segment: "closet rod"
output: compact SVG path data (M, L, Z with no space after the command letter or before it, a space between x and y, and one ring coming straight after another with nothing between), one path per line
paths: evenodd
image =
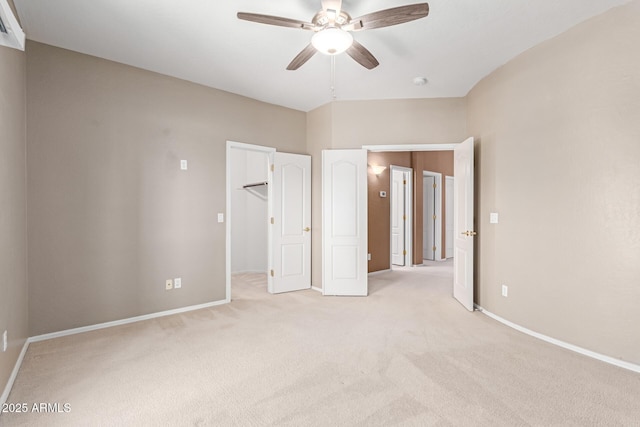
M268 185L268 182L261 182L259 183L247 184L243 186L243 188L247 188L259 186L264 186Z

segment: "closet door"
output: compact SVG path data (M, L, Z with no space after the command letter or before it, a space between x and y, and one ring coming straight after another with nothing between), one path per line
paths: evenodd
M268 292L273 293L280 293L311 288L311 156L274 152L273 169L271 179L271 196L269 200L271 216L270 220L271 236L271 253Z

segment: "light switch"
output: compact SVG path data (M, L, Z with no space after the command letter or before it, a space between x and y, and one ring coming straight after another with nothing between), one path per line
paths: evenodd
M187 160L181 160L180 163L180 169L183 170L187 170L188 168L188 164Z
M217 217L218 223L223 223L224 221L224 214L222 213L218 213Z
M498 213L490 213L490 223L493 224L497 224L499 222L499 218Z

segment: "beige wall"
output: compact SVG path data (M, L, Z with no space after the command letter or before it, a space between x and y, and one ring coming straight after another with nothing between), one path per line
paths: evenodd
M216 223L216 213L225 211L225 153L227 140L270 146L283 151L306 153L306 113L275 106L108 61L29 41L27 48L28 119L29 287L30 334L35 335L225 299L225 224ZM166 278L182 277L182 290L164 291ZM189 160L189 171L179 171L180 159Z
M20 51L0 46L0 239L0 271L3 275L0 281L0 347L2 344L2 334L7 329L8 347L6 353L0 348L0 394L2 394L28 335L28 305L26 223L26 81L25 54Z
M584 23L530 50L496 71L479 83L468 95L469 130L479 141L477 148L478 159L479 289L477 300L486 309L527 328L588 349L638 364L640 360L640 312L637 306L640 299L640 103L640 2L636 1ZM500 224L489 225L489 212L500 213ZM509 298L500 297L501 284L509 285Z

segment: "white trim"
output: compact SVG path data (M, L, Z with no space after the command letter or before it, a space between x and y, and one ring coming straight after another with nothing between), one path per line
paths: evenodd
M474 304L475 308L482 313L495 320L503 324L521 332L544 341L589 357L621 368L640 373L640 365L635 364L618 359L585 349L545 335L528 329L498 316L482 308L481 306Z
M241 271L235 271L231 272L232 275L239 274L268 274L268 271L262 270L245 270Z
M4 24L7 30L7 33L0 33L0 44L8 47L17 49L21 51L25 51L25 43L26 37L24 32L17 20L7 1L8 0L0 0L0 18Z
M81 327L30 337L28 340L29 343L42 341L66 336L118 326L156 318L183 313L225 304L230 302L229 299L222 300L175 309L138 316L92 325Z
M318 287L314 286L312 286L311 289L318 292L322 293L322 289Z
M272 163L272 155L276 150L275 148L237 142L227 140L226 147L226 206L225 251L225 283L226 287L225 294L226 301L231 301L231 223L232 219L231 204L231 196L232 192L231 183L231 154L230 150L233 148L251 151L255 151L267 153L270 157L269 161ZM271 244L269 238L269 253ZM269 177L271 175L269 170Z
M403 176L406 181L406 185L404 187L404 209L406 217L404 231L404 244L405 248L404 261L404 266L411 266L413 263L413 238L413 202L413 168L394 165L390 165L390 195L392 202L390 205L390 218L391 218L393 206L393 171L398 171L403 173ZM390 257L389 259L390 265L393 265L392 242L390 238ZM389 235L393 232L390 224Z
M408 151L453 151L458 144L404 144L402 145L363 145L362 148L369 151L374 152L385 152Z
M374 275L376 275L384 273L390 272L393 270L389 269L384 269L386 270L380 270L368 273L369 276Z
M30 339L27 339L23 345L22 349L16 362L2 394L0 398L0 405L6 403L20 368L21 368L22 363L30 342Z

